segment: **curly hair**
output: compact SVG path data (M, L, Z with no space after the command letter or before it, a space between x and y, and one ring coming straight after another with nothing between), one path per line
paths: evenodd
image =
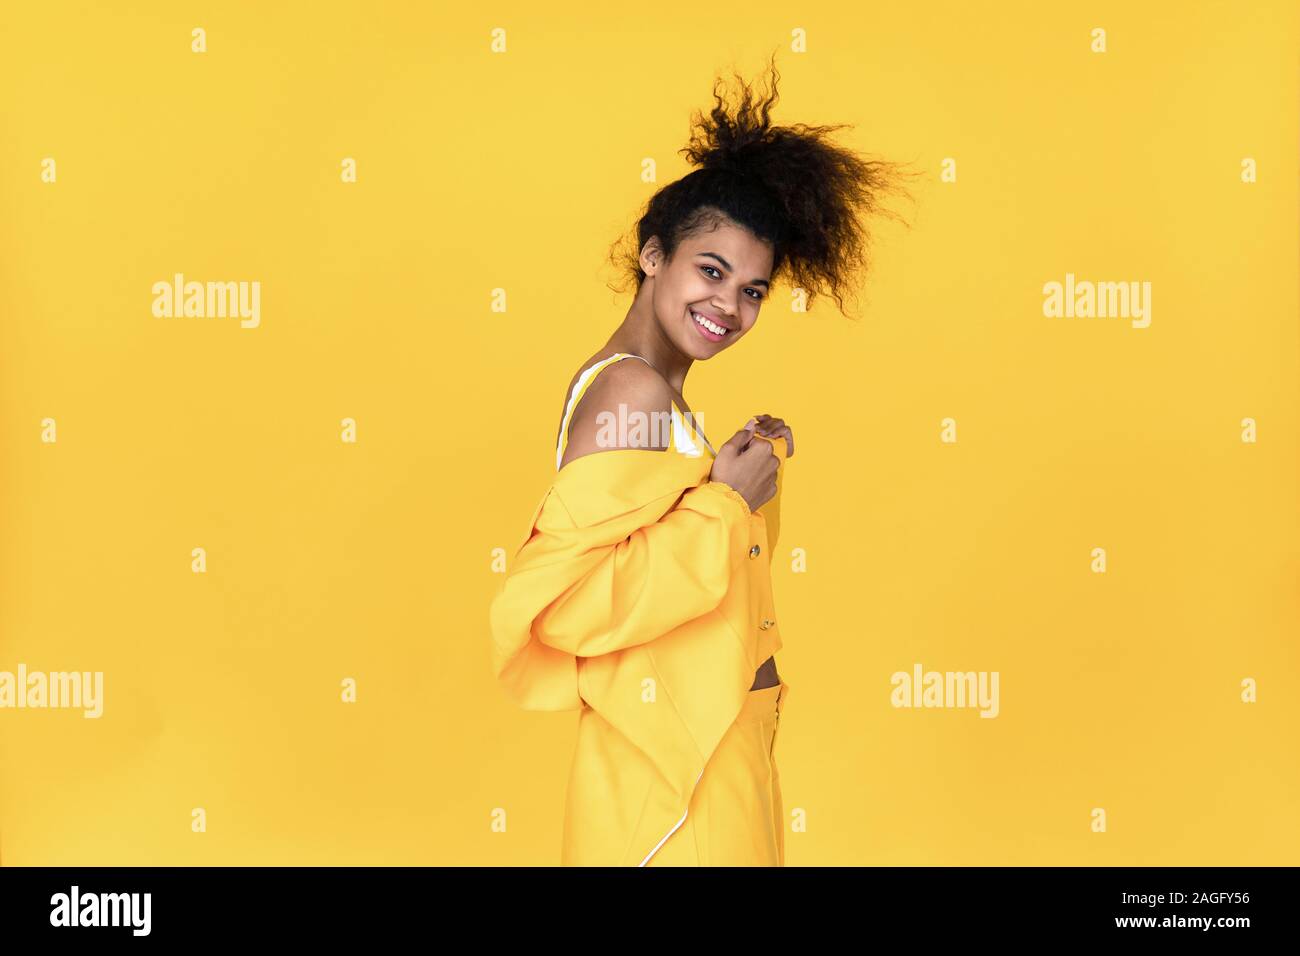
M679 151L696 170L659 190L647 203L637 225L635 250L626 246L626 236L616 242L610 259L639 291L646 274L639 266L639 253L651 236L658 236L666 257L670 260L682 239L728 220L774 246L773 283L784 277L807 293L809 307L819 294L829 294L844 313L844 296L852 279L868 270L871 236L864 219L875 214L901 219L882 205L883 196L896 192L911 198L903 183L914 175L901 163L867 159L826 141L826 135L848 126L770 125L770 110L777 100L777 72L773 53L769 94L761 99L738 74L741 96L732 116L715 80L714 105L708 117L697 111L692 118L690 143Z

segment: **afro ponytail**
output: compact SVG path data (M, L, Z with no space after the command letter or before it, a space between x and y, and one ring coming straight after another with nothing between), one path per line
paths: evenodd
M845 295L853 281L869 269L870 234L866 220L875 214L899 219L882 205L883 196L895 192L911 197L902 183L913 175L899 163L866 159L827 140L827 135L847 126L773 126L769 120L779 78L773 56L768 96L759 98L738 74L740 94L735 110L730 110L715 80L714 104L708 116L695 112L689 144L679 151L696 170L659 190L648 202L636 228L637 248L614 253L613 260L639 290L646 275L639 265L639 251L656 234L670 260L682 239L724 221L732 222L774 246L773 283L784 278L807 293L810 308L819 293L832 296L843 313Z

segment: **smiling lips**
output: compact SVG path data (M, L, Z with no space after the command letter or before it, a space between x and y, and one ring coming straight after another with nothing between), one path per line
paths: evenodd
M711 318L692 310L691 315L697 330L707 339L712 342L720 342L733 330Z

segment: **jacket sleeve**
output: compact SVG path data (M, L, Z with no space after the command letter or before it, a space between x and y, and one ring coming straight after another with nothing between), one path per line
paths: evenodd
M615 537L606 529L542 522L519 556L533 548L533 554L521 562L506 583L493 619L501 623L512 614L521 625L527 617L530 636L545 646L578 657L595 657L648 642L718 607L726 594L734 568L748 555L750 510L744 498L726 483L708 481L685 491L675 505L655 521Z

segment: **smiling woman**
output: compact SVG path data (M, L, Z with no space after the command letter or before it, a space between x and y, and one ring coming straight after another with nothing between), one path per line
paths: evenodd
M777 279L788 276L809 303L826 291L842 306L847 283L866 266L866 217L906 175L896 164L865 160L823 139L834 127L777 127L768 122L777 80L774 65L770 97L755 103L747 86L734 114L719 95L708 119L696 116L696 133L684 153L698 169L654 194L638 224L635 249L625 263L637 290L624 320L569 381L556 438L556 479L544 494L491 608L493 667L504 689L527 710L580 710L577 745L571 763L561 862L570 865L783 865L785 823L775 755L776 730L790 689L776 672L775 652L782 647L769 566L779 531L783 465L794 452L793 430L782 419L758 414L718 447L709 442L683 394L685 376L695 360L709 360L750 333ZM639 418L672 422L671 430L609 429L609 422Z

